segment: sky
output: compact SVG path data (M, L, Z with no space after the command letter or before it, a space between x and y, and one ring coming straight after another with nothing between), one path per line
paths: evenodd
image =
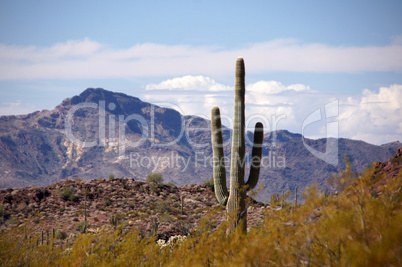
M233 110L234 65L237 57L243 56L246 68L246 109L247 123L252 125L255 120L262 120L266 130L284 129L314 138L331 136L356 139L375 144L384 144L402 139L402 15L402 0L373 1L205 1L201 0L185 1L68 1L56 0L16 1L0 0L0 115L17 115L45 109L51 110L66 98L79 94L87 88L102 88L138 97L144 101L176 108L184 114L209 118L211 108L217 104L227 119L223 122L229 127ZM328 124L337 122L337 131L328 131ZM334 102L337 106L334 113L327 110ZM321 115L314 119L311 114Z

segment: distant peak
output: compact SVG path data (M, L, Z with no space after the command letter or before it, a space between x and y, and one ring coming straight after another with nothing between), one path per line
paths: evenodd
M85 97L92 94L99 95L104 95L106 93L113 93L113 92L106 90L102 88L88 88L82 92L79 96L81 97Z

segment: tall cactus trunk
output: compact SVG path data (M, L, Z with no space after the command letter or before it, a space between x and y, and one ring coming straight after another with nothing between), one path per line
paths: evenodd
M227 205L227 214L229 222L229 232L232 232L236 227L240 226L241 232L246 233L247 227L246 190L251 190L256 186L260 170L263 136L263 126L260 122L255 125L254 139L254 143L252 151L252 157L250 169L250 175L246 184L244 180L245 172L245 70L243 58L237 58L236 62L235 79L234 119L232 141L232 145L230 179L230 193L228 193L226 185L226 175L224 163L224 158L222 134L220 112L218 107L212 108L211 115L211 131L213 154L213 168L215 192L216 197L219 203L223 205Z
M236 63L235 75L234 119L232 141L232 147L230 179L230 194L227 205L227 212L228 216L233 216L233 218L229 217L231 221L230 229L231 228L237 227L240 223L243 231L246 232L247 226L246 220L247 214L245 203L246 193L244 189L244 175L245 153L245 70L243 58L237 58Z

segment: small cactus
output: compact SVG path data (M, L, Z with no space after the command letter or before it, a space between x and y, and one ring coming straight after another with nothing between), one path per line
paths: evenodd
M253 189L258 182L262 150L263 134L263 125L259 122L255 125L254 140L250 170L248 181L244 183L245 147L245 70L243 58L238 57L236 61L235 80L234 117L231 158L230 181L230 194L226 186L226 172L224 164L224 157L222 131L220 112L219 107L213 107L211 111L211 123L213 155L213 170L215 194L219 203L227 206L227 216L234 216L234 218L229 218L231 221L229 232L233 230L236 226L241 225L242 232L246 233L247 225L247 211L245 201L246 197L246 193L244 189L249 190Z
M180 197L181 214L182 216L184 213L183 209L184 207L184 198L182 194Z
M119 219L116 217L118 216L112 215L110 219L109 220L109 221L112 226L113 224L115 231L119 222Z

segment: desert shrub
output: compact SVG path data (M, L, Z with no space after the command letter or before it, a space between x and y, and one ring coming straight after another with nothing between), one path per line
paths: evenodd
M74 191L73 188L69 187L65 188L60 192L60 194L61 198L66 201L78 201L78 198L74 195Z
M161 174L159 173L150 173L147 177L147 182L152 183L154 183L158 185L162 185L163 183L163 179Z
M79 235L67 249L59 246L36 246L37 235L31 240L24 240L24 227L17 227L0 231L0 261L2 266L179 266L346 266L399 266L402 259L400 251L402 244L402 208L400 204L402 197L402 173L387 180L385 184L375 188L382 193L373 198L368 186L372 183L371 179L374 169L362 174L360 179L337 195L325 195L313 184L302 193L305 201L295 209L286 205L281 209L265 209L263 221L259 226L251 227L246 235L236 232L226 236L227 225L226 221L219 225L219 219L216 215L222 211L220 207L209 210L202 218L195 229L191 229L191 224L183 219L173 226L188 237L178 244L170 247L162 247L156 240L159 222L154 216L148 223L148 233L153 233L153 237L146 237L144 226L134 227L130 233L105 229L96 235ZM162 221L169 218L164 214L158 219Z
M357 173L353 172L351 163L350 163L349 159L346 154L345 157L346 169L342 170L338 173L333 173L326 181L329 185L336 189L340 191L342 191L348 187L350 185L356 180L358 176Z
M103 205L106 207L110 206L112 202L110 198L108 197L104 197L104 200Z
M149 187L151 192L153 192L157 194L158 196L159 194L159 185L155 183L151 182Z
M68 235L67 234L66 232L62 231L57 231L56 236L56 238L62 240L66 239Z
M20 223L19 219L16 217L11 217L5 222L9 227L9 225L16 226L14 225L19 225Z
M276 206L280 203L281 199L279 194L277 193L275 193L271 195L271 199L269 204L271 207L275 207Z
M110 174L109 176L109 180L114 180L115 179L115 175L114 174Z
M167 203L165 202L167 201L159 200L158 200L155 206L155 210L160 213L170 212L169 211L169 207Z
M126 190L130 189L129 188L127 184L127 179L123 179L125 178L121 179L121 183L122 183L124 189Z
M172 183L174 182L171 182L167 183L167 186L172 187L176 187L176 184Z
M189 235L191 230L191 226L189 222L185 221L179 221L175 223L174 227L180 234L185 236Z
M160 216L160 222L174 222L175 220L176 219L172 216L166 213Z
M77 227L77 230L81 233L86 233L88 228L90 227L89 223L87 221L83 221L79 223Z
M125 219L125 216L122 214L115 214L117 215L112 215L109 220L109 222L116 230L116 228L119 224L121 221Z

